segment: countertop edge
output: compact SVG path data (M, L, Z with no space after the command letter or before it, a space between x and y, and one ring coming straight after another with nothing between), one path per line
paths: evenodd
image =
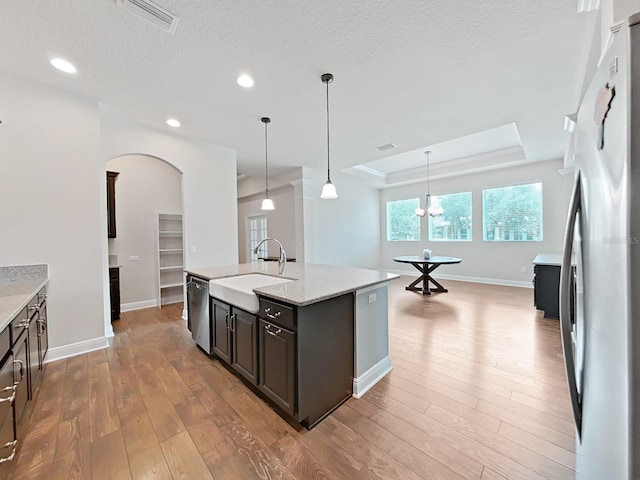
M260 289L254 289L254 293L259 296L287 303L291 305L302 307L347 294L357 292L355 291L375 285L380 285L400 277L398 276L391 278L378 281L361 284L351 288L338 290L329 294L316 296L317 297L310 297L304 301L300 302L290 298L285 297Z
M0 332L4 330L16 317L24 307L26 307L29 302L33 297L41 289L49 283L49 278L44 278L33 290L29 295L25 294L26 298L22 303L11 312L5 320L0 323ZM37 279L32 280L37 282Z
M208 280L214 280L255 273L285 278L302 283L300 287L304 294L283 294L278 289L279 285L269 286L253 289L254 294L262 297L301 307L309 305L379 284L383 284L401 277L396 274L361 268L318 264L309 264L297 263L295 268L308 269L318 268L321 275L325 274L327 268L339 270L350 271L357 278L352 282L345 282L334 290L318 284L309 285L305 284L306 278L313 282L314 272L296 271L287 273L286 268L283 275L277 275L273 262L257 263L228 265L218 267L184 268L185 273ZM373 273L379 274L380 278L371 278ZM369 278L357 279L359 273L364 277L369 276ZM265 264L272 263L271 267ZM332 281L329 277L326 281ZM313 292L315 288L319 292Z

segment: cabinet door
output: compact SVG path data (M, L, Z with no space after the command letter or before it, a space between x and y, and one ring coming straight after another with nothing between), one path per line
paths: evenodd
M15 343L13 348L14 356L14 381L17 385L16 390L16 394L14 406L15 410L16 424L21 420L27 402L29 398L28 381L28 335L25 330Z
M230 306L224 303L211 299L211 310L213 334L213 350L216 355L227 363L231 364L231 359L230 355L231 351L230 332Z
M295 367L296 335L292 332L260 319L259 324L259 388L263 392L286 412L293 415L295 411L295 390L296 386L295 377Z
M9 412L9 414L0 419L0 478L4 479L8 478L15 463L15 459L17 448L17 442L15 434L13 412Z
M106 173L107 201L107 216L108 238L116 238L116 222L115 199L115 184L118 174L120 173L107 171Z
M27 343L29 350L28 360L29 360L28 376L29 392L29 399L33 399L35 387L39 378L40 371L39 366L38 337L38 314L35 314L32 318L29 325Z
M37 319L38 327L37 331L38 343L38 352L39 368L43 370L44 364L44 359L46 354L48 350L48 331L47 308L47 304L46 302L41 305L38 320Z
M111 321L118 320L120 317L121 310L120 299L120 286L119 267L109 267L110 289L110 299L111 317Z
M253 384L257 386L257 318L247 312L237 309L233 309L231 326L232 330L232 367Z

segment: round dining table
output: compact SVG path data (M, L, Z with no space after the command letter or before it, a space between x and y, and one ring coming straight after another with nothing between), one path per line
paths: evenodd
M418 278L405 288L406 290L415 291L430 295L433 292L448 292L448 290L431 276L432 272L441 265L462 263L462 258L443 256L432 256L427 259L420 256L400 256L392 258L395 262L412 264L421 274ZM429 283L435 286L430 288ZM416 286L422 282L422 286Z

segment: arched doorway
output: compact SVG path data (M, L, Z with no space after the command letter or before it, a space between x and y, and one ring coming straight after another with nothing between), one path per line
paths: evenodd
M116 184L116 238L108 238L109 267L119 268L120 302L123 312L183 301L184 236L182 223L183 203L183 172L165 159L145 154L125 154L107 161L105 165L107 171L118 172Z

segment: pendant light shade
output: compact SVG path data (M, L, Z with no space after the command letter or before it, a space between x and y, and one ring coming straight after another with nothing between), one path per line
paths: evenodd
M435 202L432 203L430 192L430 158L429 158L431 151L426 151L425 153L427 156L427 180L428 192L426 196L425 207L423 208L419 206L415 211L416 215L422 218L427 214L430 216L435 218L443 213L443 209L440 205Z
M269 196L268 181L268 145L267 126L271 121L269 117L262 117L261 120L264 124L265 128L265 197L262 202L261 210L274 210L275 208L274 204L272 200Z
M333 80L333 75L329 73L324 73L321 77L322 82L326 84L327 128L327 180L322 189L321 196L322 199L334 199L338 197L335 185L331 182L330 175L330 144L329 140L330 138L329 133L330 129L329 114L329 85Z
M327 180L322 189L321 196L322 199L333 199L337 198L337 193L335 185L329 180Z

